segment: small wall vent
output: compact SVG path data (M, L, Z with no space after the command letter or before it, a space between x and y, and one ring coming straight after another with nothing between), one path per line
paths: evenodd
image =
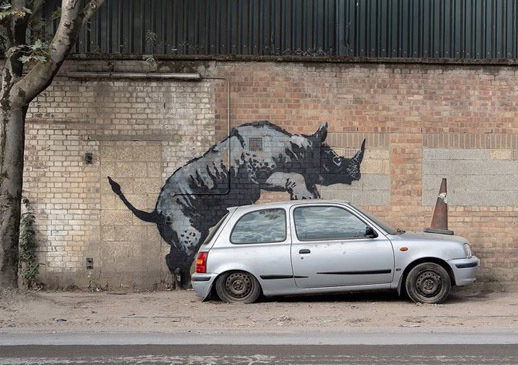
M255 137L251 137L253 138L249 138L249 147L250 151L263 151L263 139L261 138Z
M93 164L93 153L89 152L88 152L86 154L85 152L84 160L86 164Z

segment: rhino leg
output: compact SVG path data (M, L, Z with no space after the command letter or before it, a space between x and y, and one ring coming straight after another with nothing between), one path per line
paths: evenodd
M186 253L173 247L171 247L170 253L166 255L166 263L175 281L177 289L185 289L189 288L191 281L191 276L190 269L193 258L188 256Z
M190 270L198 248L202 240L202 235L200 231L188 223L188 219L180 219L180 217L176 217L177 219L173 221L173 229L176 234L174 235L177 239L172 242L170 252L166 257L166 262L170 271L176 279L176 287L185 289L189 287L191 282L191 274Z
M311 199L320 198L320 195L315 185L307 185L306 181L303 175L296 173L288 173L276 172L270 176L262 187L264 190L283 191L287 191L290 195L290 200Z

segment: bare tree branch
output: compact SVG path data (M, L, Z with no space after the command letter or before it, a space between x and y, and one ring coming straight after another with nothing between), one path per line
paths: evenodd
M12 8L16 13L11 17L11 28L13 40L13 45L20 45L26 43L26 32L28 23L30 16L30 12L27 11L26 4L25 0L13 0L12 4Z
M13 0L11 1L13 9L18 10L23 8L26 7L26 1L24 0Z
M6 23L4 23L5 32L7 44L6 43L6 48L9 48L15 44L14 36L12 30L11 25L8 20Z
M32 17L36 16L37 12L38 13L45 1L46 0L33 0L32 2L31 0L31 5Z
M49 61L37 64L31 69L27 75L13 86L18 89L14 94L19 98L16 102L27 104L50 84L53 78L71 49L83 24L93 15L95 11L105 0L91 0L85 9L81 9L79 0L62 0L62 5L61 18L58 27L49 47Z
M82 22L82 26L86 25L86 24L93 15L97 9L99 7L103 4L105 0L91 0L86 6L84 10L84 14Z

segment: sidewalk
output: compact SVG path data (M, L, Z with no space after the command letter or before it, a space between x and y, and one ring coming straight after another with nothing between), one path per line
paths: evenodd
M518 333L518 291L516 287L504 287L495 283L479 283L469 287L454 290L448 301L439 305L417 305L406 299L400 299L393 293L368 293L327 296L276 298L264 299L258 303L249 305L226 304L215 300L202 303L192 290L184 291L135 293L40 292L8 291L0 293L0 334L47 333L63 334L70 333L98 333L105 332L170 334L191 333L214 335L220 333L288 333L324 331L342 331L373 333L378 331L389 332L439 331L445 333L467 332Z

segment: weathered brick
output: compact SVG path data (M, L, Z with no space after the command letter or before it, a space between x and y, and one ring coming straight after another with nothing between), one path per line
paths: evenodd
M514 68L502 66L491 69L433 65L393 65L214 62L206 69L201 61L198 66L204 76L229 77L232 96L230 107L232 126L267 119L293 133L311 134L326 120L329 124L328 144L349 157L366 137L367 150L362 167L363 179L351 185L321 187L323 197L349 198L398 227L420 230L429 224L438 187L434 181L447 173L452 191L470 186L454 195L463 199L450 205L450 227L470 240L484 263L483 272L507 280L518 279L517 245L515 229L518 219L516 188L512 183L518 157L518 113L516 109L518 74ZM43 258L42 277L50 283L69 283L85 276L84 259L87 251L105 275L100 282L109 287L145 288L168 274L163 258L169 246L161 240L155 225L138 221L112 192L106 177L111 176L120 183L129 200L140 209L150 211L154 208L161 186L173 172L194 157L200 156L213 144L227 136L227 88L223 80L206 80L199 82L124 80L98 80L78 81L58 76L50 87L33 102L28 112L24 193L35 205ZM138 61L116 61L118 70L137 71L143 67ZM288 199L287 193L262 192L261 201ZM76 60L65 63L63 71L85 69L85 61ZM85 152L93 152L94 162L91 166L84 163ZM104 61L88 61L88 67L103 69ZM483 203L477 203L477 189L484 191Z

